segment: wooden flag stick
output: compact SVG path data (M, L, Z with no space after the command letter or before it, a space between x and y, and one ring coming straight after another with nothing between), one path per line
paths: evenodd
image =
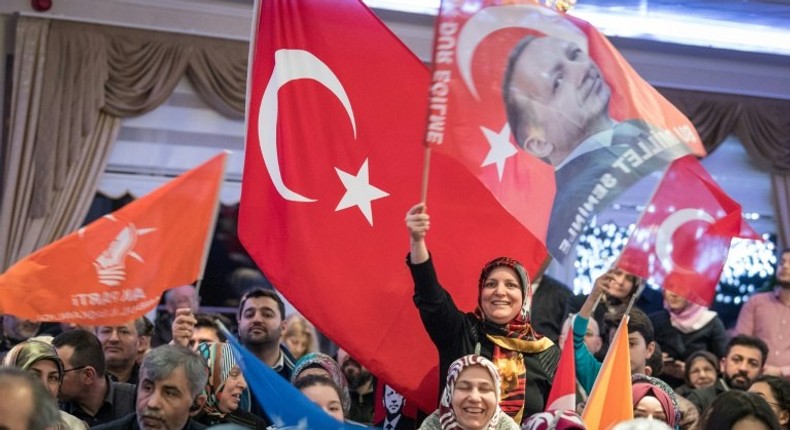
M424 153L424 160L422 180L421 187L421 201L423 204L427 203L427 197L430 167L431 149L430 145L426 145Z

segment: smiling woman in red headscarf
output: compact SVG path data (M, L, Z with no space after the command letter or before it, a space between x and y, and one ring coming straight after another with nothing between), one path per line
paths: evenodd
M543 411L559 357L559 348L548 339L535 333L529 321L528 298L531 294L529 278L524 268L518 261L505 257L496 258L484 266L478 284L478 305L473 313L464 313L457 308L452 299L439 283L425 241L431 221L424 204L418 204L409 210L406 217L406 225L410 233L410 253L407 260L415 285L414 299L424 325L439 354L440 382L445 380L449 366L454 360L469 354L477 354L489 359L497 367L502 388L500 408L517 422L535 413Z

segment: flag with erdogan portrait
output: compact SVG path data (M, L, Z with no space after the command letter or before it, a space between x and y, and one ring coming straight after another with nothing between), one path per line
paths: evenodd
M710 306L734 237L756 240L760 240L759 236L743 219L741 206L724 192L694 156L686 156L676 160L669 166L624 248L616 265L623 270L651 280L663 288L702 306Z
M437 151L459 160L521 224L544 239L553 257L564 260L590 220L628 188L648 174L661 171L673 159L691 153L705 155L701 140L688 119L636 74L610 42L589 23L531 2L507 0L444 0L437 23L426 141Z
M438 396L438 354L422 326L413 298L413 284L405 260L410 241L404 222L406 211L420 200L429 71L359 0L277 0L261 2L251 55L245 163L239 221L240 240L273 285L320 330L381 379L389 382L412 403L429 412L436 408ZM433 157L428 208L433 222L427 239L440 279L461 310L475 309L479 269L488 261L503 254L519 259L533 274L546 257L545 248L524 226L510 215L463 165L442 154Z

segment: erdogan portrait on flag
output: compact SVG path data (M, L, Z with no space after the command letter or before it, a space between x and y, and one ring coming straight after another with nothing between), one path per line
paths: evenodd
M668 165L673 159L690 153L689 148L671 134L640 119L617 121L609 113L612 91L596 62L576 42L553 36L528 35L520 40L510 53L503 81L503 96L509 125L518 147L549 163L555 170L556 196L552 207L547 242L549 249L564 255L568 252L573 238L585 225L578 220L587 218L613 201L616 197L643 177Z
M641 79L603 35L587 22L537 5L517 4L489 6L473 12L462 1L443 4L439 35L458 27L455 58L436 56L439 70L451 73L458 82L451 87L447 124L452 126L451 135L440 146L465 158L478 155L458 144L472 145L484 137L473 129L501 130L495 137L515 143L514 150L499 150L505 172L517 163L505 159L519 150L528 155L529 169L545 168L549 176L553 172L556 191L553 201L536 201L534 188L547 186L540 182L508 184L501 179L492 181L480 176L491 190L511 187L529 201L531 213L549 212L545 243L553 257L564 259L591 218L644 176L663 169L674 159L690 153L704 154L700 139L687 119L649 85ZM482 130L491 147L495 147L491 134Z

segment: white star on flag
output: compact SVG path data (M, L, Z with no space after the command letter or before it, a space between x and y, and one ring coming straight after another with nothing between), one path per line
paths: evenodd
M510 136L511 132L508 123L505 124L499 133L482 126L480 127L488 142L491 148L481 166L484 167L492 164L496 164L499 179L501 182L503 174L506 160L517 153L517 149L510 141Z
M345 172L335 167L335 169L341 181L346 189L346 192L338 204L335 210L339 211L350 207L357 206L368 221L371 226L373 225L373 217L372 213L371 202L378 199L389 196L388 193L370 184L369 180L368 159L366 159L360 168L356 176Z

